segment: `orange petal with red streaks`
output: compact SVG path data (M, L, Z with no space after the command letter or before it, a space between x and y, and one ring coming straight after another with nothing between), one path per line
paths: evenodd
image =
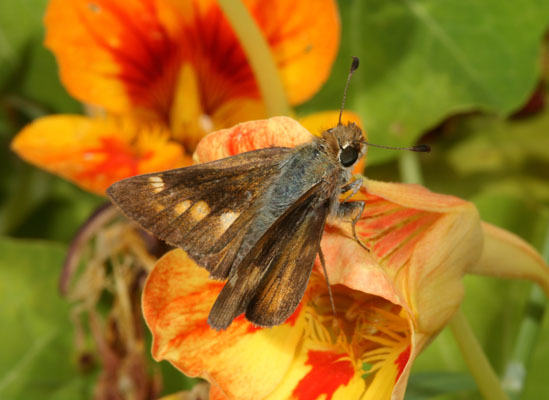
M51 0L48 6L45 23L47 29L46 46L53 51L59 64L62 81L72 95L84 102L102 106L112 112L132 112L136 109L151 116L164 118L172 99L174 85L181 56L178 42L183 24L181 15L170 1L133 0L121 2L105 0Z
M292 147L304 143L313 139L313 135L294 119L287 117L274 117L266 120L251 121L239 124L231 128L214 132L203 139L196 148L193 158L195 162L201 163L215 160L245 152L270 147Z
M117 181L130 176L179 167L190 164L190 159L186 158L182 146L167 140L167 133L158 127L138 128L134 123L108 119L94 119L73 115L59 115L39 119L27 126L16 136L11 145L12 149L25 160L50 172L61 176L94 193L103 194L108 186Z
M470 203L452 196L437 194L417 185L386 183L363 179L363 187L353 199L365 201L364 211L356 226L358 236L371 251L364 250L352 239L351 224L343 222L325 232L322 244L330 279L354 289L377 295L403 307L417 321L423 331L435 332L447 323L461 302L463 291L461 279L468 269L479 259L482 242L479 217L475 207Z
M470 267L478 261L482 244L479 215L474 205L456 197L433 193L418 185L387 183L364 179L363 189L352 199L365 201L364 211L356 227L358 236L369 248L370 252L363 251L363 260L373 259L368 265L378 265L387 276L386 280L393 284L394 300L380 292L376 293L402 306L415 316L423 331L435 332L447 323L461 302L463 291L461 279ZM352 277L355 269L364 269L362 264L330 267L336 270L340 269ZM350 224L339 225L350 237ZM332 240L331 247L337 248L337 237ZM341 283L357 286L345 278ZM390 291L391 287L387 285L383 289Z
M196 72L196 94L200 102L202 114L212 118L225 104L235 100L261 101L255 78L241 46L225 16L214 1L196 0L181 2L145 0L132 0L121 2L106 0L52 0L49 4L45 20L47 30L46 44L55 54L60 67L62 81L73 96L87 103L101 106L113 113L133 113L162 120L168 126L173 120L171 114L181 95L178 91L189 86L178 82L183 65L188 62ZM339 19L335 2L331 0L285 1L262 2L251 0L246 3L270 46L290 102L299 103L312 96L327 78L336 55L339 42Z
M183 251L178 249L168 253L158 261L148 278L144 291L142 300L144 316L153 336L152 356L157 360L166 359L188 376L202 376L217 386L228 398L251 399L263 398L277 386L285 374L294 356L294 351L303 332L305 322L300 307L292 319L283 325L267 329L255 328L241 316L234 321L227 330L219 332L211 329L207 323L207 316L223 284L209 279L207 271L197 266L186 255Z
M269 1L247 0L246 3L268 42L277 65L289 100L291 104L299 104L313 96L329 76L333 62L337 54L340 38L340 22L336 2L332 0L306 0L302 1L286 0Z

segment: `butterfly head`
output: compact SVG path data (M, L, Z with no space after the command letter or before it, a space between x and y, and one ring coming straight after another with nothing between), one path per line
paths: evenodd
M336 162L344 168L352 168L359 159L363 157L366 151L366 145L361 128L354 123L350 122L345 125L340 124L323 132L322 138L326 144L328 153L334 158Z

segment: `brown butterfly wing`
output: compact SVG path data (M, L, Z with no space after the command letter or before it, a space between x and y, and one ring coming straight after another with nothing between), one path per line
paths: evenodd
M156 236L170 244L181 247L200 265L210 271L212 277L220 279L226 278L245 237L243 233L249 231L253 221L258 212L256 201L277 176L283 162L294 150L286 148L271 148L248 152L220 160L179 169L131 177L116 183L107 189L107 193L114 203L129 217ZM254 242L258 239L247 236L246 240Z
M236 317L245 312L248 320L259 326L270 327L284 322L294 311L302 298L305 291L319 246L329 209L329 200L325 198L326 187L322 182L315 185L308 191L270 227L238 266L231 271L227 282L211 310L208 321L214 329L226 329Z

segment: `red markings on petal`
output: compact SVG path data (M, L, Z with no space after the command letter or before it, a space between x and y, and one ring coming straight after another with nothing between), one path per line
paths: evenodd
M82 155L83 161L87 161L89 166L74 177L78 180L90 180L101 175L118 175L120 179L137 174L140 161L145 161L151 158L153 154L153 151L148 151L141 155L137 154L129 145L118 138L114 137L107 137L99 138L100 144L98 147L90 148L84 150Z
M405 368L409 360L411 352L411 348L409 345L403 352L399 354L399 355L395 361L395 365L397 366L397 375L395 380L395 384L397 382Z
M196 161L201 162L206 162L215 160L245 152L264 148L275 147L294 147L299 144L309 141L313 138L312 134L306 130L303 126L293 119L288 117L274 117L269 119L245 122L228 129L219 130L205 137L198 145L193 156Z
M285 324L287 324L291 326L295 326L295 324L302 310L303 302L301 302L293 313L285 322Z
M41 118L26 126L12 142L12 149L26 160L46 170L66 178L88 190L100 194L104 194L105 189L114 182L134 175L180 167L191 163L183 154L184 150L179 144L169 140L167 131L157 126L142 126L133 120L106 118L91 118L74 115L55 115Z
M416 245L424 235L443 214L404 206L395 202L368 193L363 189L357 198L366 202L361 219L357 224L357 232L362 239L369 244L373 255L387 268L393 271L398 271L410 258ZM405 185L401 186L405 189L409 187Z
M402 223L402 225L389 225L393 227L396 226L398 227L392 230L375 243L373 250L378 257L383 258L394 251L398 250L408 240L419 234L432 224L437 219L437 215L430 214L426 214L419 212L411 213L409 215L418 218L416 219L410 218Z
M311 365L312 368L299 383L292 394L296 399L305 400L316 399L324 394L326 400L331 400L336 390L341 386L347 385L355 374L354 368L351 362L347 359L342 359L347 355L326 351L314 351L310 350L308 353L308 359L305 365Z

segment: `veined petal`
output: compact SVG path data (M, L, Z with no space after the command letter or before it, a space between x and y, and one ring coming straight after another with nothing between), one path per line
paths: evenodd
M98 194L103 194L107 187L117 181L130 176L189 165L191 160L186 158L182 147L178 144L169 141L167 132L158 127L137 125L130 121L122 121L111 119L95 119L73 115L60 115L42 118L25 127L15 138L11 145L13 150L24 159L48 171L72 181L82 187Z
M133 0L122 2L107 0L52 0L49 5L45 21L47 29L46 45L54 52L58 60L62 80L72 95L84 102L101 106L113 113L128 113L162 121L168 127L186 120L180 115L170 115L187 112L179 109L184 90L193 87L194 104L199 106L200 114L213 119L228 113L225 104L236 101L261 102L257 84L244 52L230 25L215 1L199 0L180 2L172 0ZM327 78L337 51L339 40L339 20L334 0L302 0L297 2L284 0L270 2L251 0L246 3L271 48L290 101L294 103L302 102L313 94ZM246 119L263 117L263 107L256 105L249 113L244 112ZM184 84L180 79L190 77L193 81ZM194 74L189 75L185 65L190 65ZM230 126L214 124L214 128Z
M364 185L368 193L381 196L388 200L399 204L404 207L417 209L434 212L459 212L461 208L471 208L471 203L454 196L435 193L430 191L421 185L411 184L398 184L368 179L364 181Z
M423 239L416 245L409 265L397 279L399 285L406 294L408 301L415 313L418 324L418 331L434 333L439 331L448 322L459 307L464 293L462 278L469 268L478 261L482 248L482 236L480 226L480 220L475 208L471 206L471 212L452 213L444 216L437 220L425 234Z
M475 274L488 275L504 278L517 279L527 279L537 283L545 292L549 297L549 268L538 252L523 240L507 231L487 223L482 223L482 227L484 239L484 246L480 260L471 267L470 272Z
M275 117L265 120L251 121L239 124L231 128L214 132L203 139L196 148L193 158L195 162L200 163L216 160L241 153L258 149L272 147L293 147L306 142L312 140L313 135L294 119L287 117Z
M313 140L315 136L301 124L292 118L281 116L268 119L244 122L227 129L218 130L205 137L196 148L193 158L195 162L201 163L215 160L254 150L271 147L294 147L303 143ZM331 112L313 114L305 119L309 126L318 128L326 121L331 120ZM361 121L349 114L349 121ZM333 126L337 123L337 116L332 122L328 127ZM315 135L322 133L315 129Z
M121 2L106 0L52 0L48 6L45 22L47 29L46 44L56 55L60 67L61 79L72 95L84 102L102 106L112 112L137 112L163 118L169 109L173 94L173 88L182 54L178 43L183 25L182 18L171 1L133 0Z
M375 258L372 254L364 250L355 240L345 234L339 229L329 225L325 230L322 238L321 245L325 259L327 271L331 284L341 284L352 289L384 298L390 302L406 307L404 299L399 293L389 273L379 266ZM317 259L316 270L320 272L321 268L320 261Z
M437 194L417 185L378 182L364 179L363 189L353 199L365 201L365 208L362 216L356 227L358 235L371 251L364 258L372 257L388 276L399 298L392 300L406 309L412 314L420 332L436 332L448 321L459 306L463 296L462 277L471 266L479 259L482 246L482 237L480 229L480 219L475 207L470 203L452 196ZM349 232L351 224L344 224L344 229ZM349 286L361 290L352 282L348 282ZM346 266L345 270L352 270L352 266Z
M218 386L228 398L251 399L263 398L279 384L293 359L295 348L303 332L305 323L300 307L285 324L269 329L256 328L241 317L235 320L227 330L219 332L211 329L207 323L207 316L223 284L209 280L207 271L195 265L181 249L170 251L160 259L148 278L143 296L143 310L146 321L153 334L153 357L158 360L165 359L189 376L201 376Z

